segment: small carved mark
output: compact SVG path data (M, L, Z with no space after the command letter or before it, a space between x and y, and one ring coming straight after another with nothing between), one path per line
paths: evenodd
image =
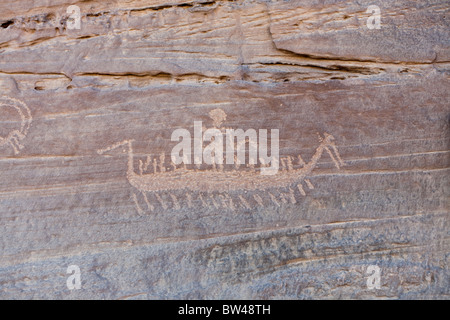
M304 190L302 185L300 184L298 184L297 187L301 195L306 196L306 194Z
M177 199L175 195L171 194L170 193L171 200L172 198L173 205L175 210L180 210L181 208Z
M153 205L151 205L148 199L146 194L144 192L142 193L145 201L149 210L153 212L154 209Z
M144 212L141 208L138 202L138 201L137 197L135 193L132 194L133 200L135 203L136 209L139 215L142 216Z
M310 190L314 189L314 187L312 183L311 183L309 179L306 179L304 180Z
M244 206L246 209L251 209L251 207L247 201L246 202L245 198L240 195L239 194L239 198L241 202Z

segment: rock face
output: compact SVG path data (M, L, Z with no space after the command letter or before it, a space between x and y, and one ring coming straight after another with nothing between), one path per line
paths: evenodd
M449 263L450 73L450 6L447 0L421 1L296 1L235 1L131 0L125 1L27 0L0 3L0 299L200 299L204 298L231 299L370 299L375 298L448 299L450 291ZM227 128L248 133L243 162L226 163ZM276 174L261 175L269 163L261 160L264 143L280 167ZM183 141L185 164L174 164L172 156ZM206 161L215 145L216 164ZM197 149L200 145L200 161L194 164ZM376 5L381 16L367 9ZM274 153L276 140L279 144L279 157Z

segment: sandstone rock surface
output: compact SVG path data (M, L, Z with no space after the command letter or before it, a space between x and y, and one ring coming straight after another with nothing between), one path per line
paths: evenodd
M39 1L1 1L0 7L0 299L438 299L449 299L450 119L450 5L445 0L409 1L267 1L259 0L231 1L136 0L98 1L57 0ZM268 181L259 177L260 164L218 167L205 164L176 168L171 164L172 134L178 128L193 132L194 122L202 121L203 128L279 130L280 171ZM69 291L67 268L72 265L80 266L82 289ZM367 28L368 6L377 4L381 11L381 29ZM73 4L81 9L80 29L67 28L72 18L66 9ZM368 289L369 266L380 267L380 288ZM242 189L230 188L229 177Z

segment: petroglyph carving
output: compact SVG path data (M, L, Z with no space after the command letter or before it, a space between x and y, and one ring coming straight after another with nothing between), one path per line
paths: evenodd
M215 109L209 112L209 114L210 118L214 121L213 122L214 127L219 128L220 128L222 124L226 119L227 116L225 112L221 109Z
M295 165L292 157L280 159L283 167L275 176L260 175L259 171L265 164L246 166L239 170L234 166L226 170L222 167L212 165L210 169L201 170L199 166L193 165L190 169L185 165L178 167L172 163L166 167L164 154L159 155L159 160L147 157L145 163L140 160L136 169L133 148L133 140L126 140L97 151L100 155L125 145L128 158L127 179L132 186L142 193L144 201L151 212L155 209L152 204L159 203L165 211L170 207L175 210L179 210L184 206L192 208L197 200L201 206L206 207L211 205L218 210L221 206L229 209L234 207L230 193L237 194L238 205L242 208L249 209L255 206L265 206L264 198L255 193L265 192L267 202L279 207L283 204L293 204L297 203L295 195L307 196L303 184L310 190L315 188L308 178L316 167L324 152L328 154L336 168L340 169L344 163L340 156L332 135L325 133L323 137L319 136L320 143L310 161L306 163L299 154ZM214 109L216 125L220 125L227 116ZM284 193L278 192L278 198L268 190L287 188L288 192ZM147 168L152 162L153 166L152 172L145 173ZM179 200L175 194L185 194L186 196ZM137 209L140 214L144 210L137 204ZM133 201L137 203L137 196L133 195ZM221 194L219 202L214 197ZM298 193L293 191L296 185ZM153 196L150 201L148 195ZM227 198L222 197L225 193Z
M310 162L299 168L295 168L281 171L276 175L276 179L272 176L264 176L257 173L258 169L237 171L238 170L226 171L208 170L202 171L198 171L182 168L177 168L176 170L166 171L164 165L159 163L156 171L149 174L139 174L135 172L134 163L134 156L132 144L134 140L126 140L111 147L97 151L100 155L122 146L128 147L128 165L127 178L131 185L141 191L152 192L164 192L188 189L195 192L215 192L253 190L264 190L275 187L284 187L291 184L304 181L311 190L314 187L310 181L305 179L313 170L316 166L324 151L327 151L338 170L344 164L333 141L334 137L325 133L325 137L317 149Z
M11 98L4 96L0 98L0 119L4 118L3 117L2 112L7 112L13 110L18 116L19 124L13 129L4 137L0 136L0 147L5 146L10 146L13 150L16 155L24 148L21 142L26 136L31 125L32 119L31 113L29 109L26 104L16 99Z

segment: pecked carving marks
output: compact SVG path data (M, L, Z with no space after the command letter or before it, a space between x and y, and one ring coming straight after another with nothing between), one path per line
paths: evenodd
M198 194L197 198L205 208L210 203L216 208L234 209L233 201L228 194L226 200L223 195L216 199L213 194L222 193L251 192L250 198L246 199L241 194L237 198L237 202L245 209L251 209L250 201L257 206L264 206L264 200L256 193L261 191L267 193L267 198L276 206L287 203L296 204L294 191L291 186L296 185L300 196L307 196L302 184L304 183L309 190L315 189L308 177L316 167L325 150L338 170L344 165L336 146L332 135L325 133L324 138L320 138L320 143L308 164L299 155L298 164L294 166L290 157L281 161L283 170L279 171L276 177L260 175L257 168L239 171L235 169L228 171L221 170L216 168L212 170L190 170L185 167L177 169L175 166L172 171L167 171L164 164L164 158L160 156L160 164L154 158L153 165L154 172L143 174L143 167L147 168L151 159L147 158L145 165L140 161L138 174L134 166L133 140L127 140L97 151L100 155L123 146L127 148L128 161L127 178L130 184L142 193L146 206L151 211L155 210L152 203L159 203L165 210L169 208L169 203L174 210L181 209L180 200L171 192L181 192L185 195L186 205L192 207L192 197L189 193ZM280 200L267 190L276 188L281 189L289 188L287 194L280 192ZM134 193L133 198L139 215L144 211L139 205L137 197ZM153 194L156 201L150 201L146 193ZM170 196L165 200L160 196L166 192ZM202 196L202 193L210 195L206 202Z
M32 120L31 112L27 105L23 102L9 97L4 96L0 98L0 113L5 112L9 112L13 111L16 116L18 124L13 127L5 136L0 136L0 147L6 146L10 146L13 150L16 155L22 150L24 146L21 143L28 133ZM0 119L4 118L0 114Z

